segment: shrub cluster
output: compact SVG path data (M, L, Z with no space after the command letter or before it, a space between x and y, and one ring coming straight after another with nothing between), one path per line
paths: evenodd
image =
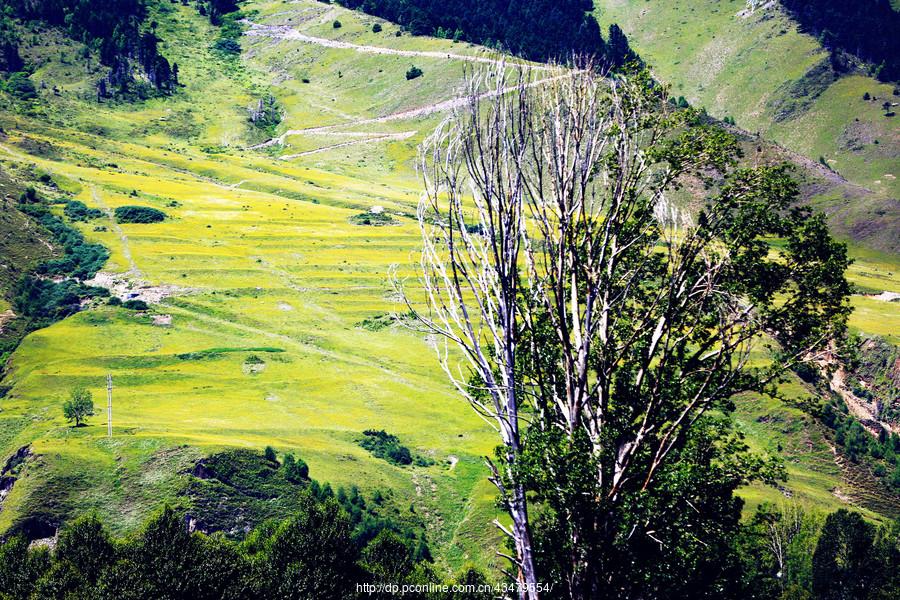
M50 212L44 204L20 204L20 210L31 217L54 237L55 244L63 248L63 256L40 263L33 274L24 275L13 287L13 303L17 313L29 320L27 330L33 330L50 324L80 310L82 301L86 299L109 296L109 292L103 288L84 285L81 281L93 277L110 255L102 245L87 242L79 231L71 227ZM48 277L64 278L58 282Z
M20 206L20 210L31 217L42 227L51 233L57 245L61 246L64 253L62 257L48 261L38 267L37 272L42 275L72 277L79 280L89 279L98 272L109 256L109 252L101 245L87 242L82 234L51 213L44 204L26 204Z
M84 203L76 200L71 200L65 205L64 212L65 216L72 221L79 221L84 222L102 217L103 213L101 210L87 207Z
M854 463L869 463L874 472L893 493L900 494L900 436L881 427L878 437L871 435L856 418L849 414L845 405L836 399L823 406L820 417L823 423L834 431L834 442L842 448L845 455Z
M364 437L359 440L359 445L370 452L374 456L398 465L407 465L412 464L413 458L409 448L401 444L399 438L382 430L370 430L363 431Z
M120 223L155 223L164 221L166 217L165 213L155 208L143 206L122 206L115 209L115 214L116 220Z

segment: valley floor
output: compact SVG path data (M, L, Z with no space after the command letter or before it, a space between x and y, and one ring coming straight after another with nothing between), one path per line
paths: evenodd
M465 71L486 56L477 48L442 40L395 35L396 26L383 22L383 33L372 33L373 18L310 0L296 2L258 1L248 5L256 34L243 37L243 59L225 59L206 49L216 32L192 9L173 4L174 13L158 16L167 54L178 60L185 87L174 97L133 105L91 104L76 81L40 116L3 115L0 163L17 173L36 168L104 217L78 226L90 240L103 243L113 254L96 281L121 296L147 300L152 307L145 313L99 304L27 337L12 357L4 384L12 387L0 404L0 457L29 445L34 456L2 503L0 532L35 510L50 520L94 510L119 533L133 528L164 503L180 504L181 479L199 457L225 447L274 448L302 456L316 480L364 490L390 489L424 519L441 567L458 568L468 562L492 566L500 539L491 522L497 512L482 460L496 442L487 427L453 391L438 366L433 340L378 318L404 309L387 279L391 265L400 265L400 276L412 277L420 233L413 218L420 188L413 164L417 145L454 103ZM756 449L785 453L791 478L783 490L753 487L745 491L750 504L790 496L829 509L851 502L870 511L882 506L837 463L825 437L800 410L776 401L745 400L739 408L739 421ZM106 437L106 416L98 414L80 429L66 425L60 407L71 387L87 385L99 407L105 403L107 373L113 380L113 437ZM899 341L898 305L866 295L854 296L853 328ZM356 442L365 429L385 429L434 465L399 467L373 457ZM861 254L850 275L872 293L900 291L897 262L887 255ZM285 117L274 136L247 128L247 107L269 92L283 105ZM113 209L134 204L162 209L169 217L159 224L118 224ZM390 225L365 224L366 216L387 215ZM414 62L424 76L409 81L403 75Z

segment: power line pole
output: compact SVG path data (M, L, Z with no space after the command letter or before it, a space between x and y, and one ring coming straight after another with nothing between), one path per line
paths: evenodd
M107 425L108 437L112 437L112 391L113 387L112 382L112 378L111 374L107 374L107 396L108 400L107 407L107 419L108 417Z

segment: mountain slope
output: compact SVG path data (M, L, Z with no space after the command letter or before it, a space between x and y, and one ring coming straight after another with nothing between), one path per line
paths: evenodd
M194 510L183 492L184 478L198 457L228 447L275 448L302 456L316 480L372 492L385 488L424 520L440 567L456 568L468 561L493 565L500 538L488 522L497 514L481 458L491 453L496 440L447 383L433 356L432 340L388 323L385 314L401 309L386 277L393 263L409 276L420 236L412 216L421 186L413 166L416 148L456 99L465 71L487 58L483 48L448 40L409 36L391 23L315 0L263 0L243 5L249 34L239 38L240 56L215 48L222 32L189 5L152 3L162 54L181 67L173 96L134 103L95 100L93 80L66 41L63 61L55 35L22 52L45 61L33 76L41 101L27 112L1 112L0 163L11 169L36 168L75 183L59 193L103 212L96 220L75 224L89 240L103 243L112 254L98 281L116 294L148 301L151 309L137 312L101 303L26 338L12 358L4 384L12 387L0 404L0 459L30 445L30 456L0 511L0 532L20 525L29 514L53 523L94 509L119 532L130 531L163 502ZM740 416L754 448L787 454L792 478L784 491L767 488L746 491L753 502L787 494L820 507L873 506L842 491L848 487L820 429L805 430L807 417L795 407L774 401L747 405ZM74 385L85 385L104 400L106 374L114 381L114 436L107 439L104 416L90 418L88 427L67 427L59 406ZM365 429L385 430L434 463L401 467L376 458L357 443ZM853 266L854 281L870 290L900 290L893 264L874 254ZM808 196L869 194L807 158ZM149 224L118 222L114 209L135 204L165 212L165 221ZM750 159L775 160L791 154L751 136L743 141ZM869 317L852 321L855 328L879 334L892 323ZM279 123L254 124L250 117L271 104L273 98ZM774 413L785 426L774 434L759 418ZM423 73L408 80L412 65ZM64 79L56 95L53 79Z
M844 215L831 221L836 231L873 249L897 252L900 227L896 216L900 211L897 161L900 156L900 132L895 117L886 117L883 102L896 103L900 98L893 95L895 87L861 74L840 75L832 69L828 52L814 38L797 30L799 25L787 16L777 2L747 2L743 0L701 0L689 3L671 1L599 0L594 4L601 21L618 23L628 35L633 47L653 68L657 78L672 85L674 96L684 95L692 104L706 107L716 118L733 117L740 128L759 134L813 160L820 160L858 187L857 193L822 199L822 207Z

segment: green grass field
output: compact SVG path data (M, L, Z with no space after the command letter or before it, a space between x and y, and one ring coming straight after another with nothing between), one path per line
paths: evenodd
M420 233L411 215L420 191L413 165L417 145L440 119L440 114L370 121L454 98L469 61L453 58L385 55L262 36L243 37L244 55L237 61L207 51L216 31L191 8L172 3L172 12L158 15L164 54L179 63L183 87L175 97L134 104L94 104L88 84L51 60L34 77L64 78L62 96L47 99L45 115L3 116L0 161L10 169L35 164L90 207L106 210L133 204L156 207L169 215L162 224L117 224L106 218L79 225L89 240L102 242L112 253L104 272L122 274L173 294L145 315L102 304L27 337L11 359L8 381L12 388L0 405L0 457L30 443L37 457L20 477L0 512L0 532L36 509L52 519L94 510L118 533L131 530L163 503L184 504L177 495L182 475L199 457L225 447L275 448L302 456L315 479L337 485L392 489L424 517L441 568L494 564L499 537L490 522L497 514L481 457L491 452L496 438L446 382L429 339L396 325L376 330L359 326L364 319L403 310L388 282L388 268L398 263L401 275L411 275ZM832 490L847 488L820 431L806 428L804 414L779 402L742 401L738 420L754 448L786 454L791 478L786 487L794 497L829 509L844 503ZM477 56L478 49L448 41L394 35L396 27L386 23L382 34L371 33L373 18L313 1L248 3L254 22L295 27L308 35L385 48ZM247 106L270 92L286 111L278 132L334 125L338 129L287 137L285 146L248 150L266 138L247 124ZM98 410L105 407L105 374L114 380L114 436L107 439L105 413L89 419L89 427L70 428L62 417L61 404L71 388L82 384L92 390ZM396 467L373 457L355 442L367 428L386 429L414 451L435 458L434 466ZM900 289L894 258L860 251L851 276L866 293ZM898 305L858 296L854 329L896 337ZM352 217L380 205L398 224L379 227L352 224ZM782 491L754 487L745 491L750 504L781 497ZM405 72L414 63L425 76L407 82ZM265 361L259 370L245 367L250 354ZM46 142L51 150L34 153L35 142ZM782 419L779 431L762 416ZM322 150L286 161L282 157Z

